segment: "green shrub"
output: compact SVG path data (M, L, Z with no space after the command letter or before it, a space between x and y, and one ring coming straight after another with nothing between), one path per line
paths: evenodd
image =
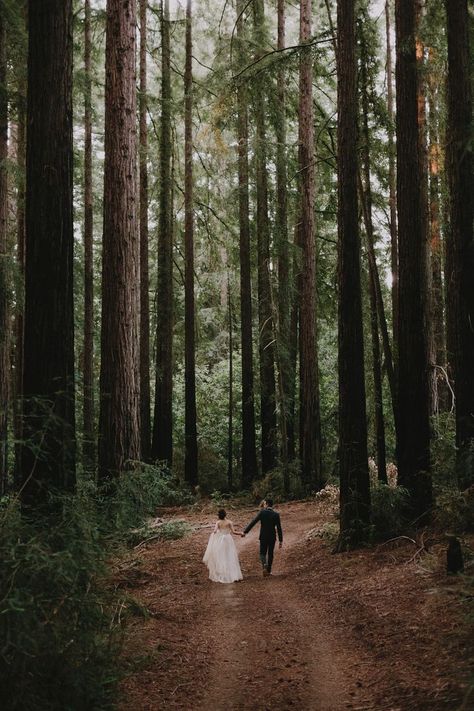
M12 710L30 711L41 709L111 709L117 678L116 658L120 639L117 626L113 623L114 597L107 585L105 552L100 543L97 522L88 501L79 496L63 501L63 513L52 520L21 521L18 510L11 506L0 532L0 637L3 641L0 659L0 684L3 707Z
M404 487L393 487L379 483L371 489L372 518L371 516L373 537L377 540L392 537L401 534L406 528L406 524L409 513L409 493Z
M436 498L435 519L436 523L442 528L453 533L461 533L474 530L474 486L463 492L453 488L444 488L439 491Z
M141 466L126 474L98 495L92 481L82 481L75 496L51 498L52 515L27 519L14 499L3 503L0 509L0 681L2 707L14 711L37 711L41 709L68 711L84 711L113 708L116 683L122 672L118 657L121 642L120 617L116 612L124 607L122 593L115 591L108 578L107 561L127 539L131 528L138 525L160 505L173 505L191 500L189 493L181 489L167 472L157 467ZM165 538L181 537L185 532L185 524L175 521L163 526Z

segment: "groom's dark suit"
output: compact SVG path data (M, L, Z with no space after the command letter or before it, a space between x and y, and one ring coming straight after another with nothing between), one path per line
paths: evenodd
M276 542L276 532L278 532L278 538L281 544L283 540L283 536L279 514L270 507L261 510L258 514L249 524L244 530L244 534L248 533L259 520L261 525L259 538L260 542L260 557L263 565L270 574L271 571L275 544Z

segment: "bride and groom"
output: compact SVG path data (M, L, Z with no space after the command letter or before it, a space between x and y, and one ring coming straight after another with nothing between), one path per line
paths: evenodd
M241 534L236 531L232 522L227 518L225 509L218 510L218 519L209 540L203 559L209 570L209 577L213 582L232 583L243 579L238 554L232 535L237 535L243 537L259 522L261 523L259 540L260 546L260 558L263 570L263 575L267 576L271 574L276 539L278 534L279 545L281 549L283 537L279 514L273 508L273 502L270 498L263 502L263 506L257 515L247 526Z

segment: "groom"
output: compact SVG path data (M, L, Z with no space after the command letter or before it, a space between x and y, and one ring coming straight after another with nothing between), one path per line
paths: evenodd
M276 540L276 530L278 533L279 547L282 548L283 537L279 513L273 510L273 500L268 498L265 502L265 506L243 531L242 536L243 538L259 520L261 525L259 538L260 542L260 558L262 563L264 576L270 575L271 571Z

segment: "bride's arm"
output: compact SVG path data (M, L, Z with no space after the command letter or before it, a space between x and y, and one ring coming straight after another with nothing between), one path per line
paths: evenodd
M240 537L241 535L241 533L236 531L234 527L234 523L229 520L229 522L232 535L233 534Z

